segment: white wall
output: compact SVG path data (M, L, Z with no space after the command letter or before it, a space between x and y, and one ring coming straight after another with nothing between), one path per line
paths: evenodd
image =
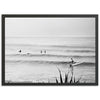
M0 14L100 14L100 0L1 0L0 3ZM100 86L88 86L90 87L84 86L59 86L61 87L55 86L26 86L9 86L5 87L1 86L1 81L0 83L0 100L93 100L97 99L98 100L100 97ZM1 70L0 72L0 81L1 79ZM0 30L1 28L1 24L0 25ZM1 64L1 59L0 62ZM1 42L0 44L1 46ZM1 15L0 17L1 18ZM1 23L1 20L0 21Z

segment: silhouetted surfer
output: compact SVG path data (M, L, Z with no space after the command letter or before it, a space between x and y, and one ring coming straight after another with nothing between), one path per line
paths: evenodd
M74 61L71 57L71 62L74 63Z
M20 50L17 52L21 53L23 51Z
M28 56L30 53L27 53Z
M73 66L74 65L70 64L70 71L73 78Z
M46 50L44 52L46 55Z
M71 63L69 67L70 67L70 72L72 76L73 79L73 75L74 71L73 73L74 68L73 67L73 63L75 63L73 59L71 57Z
M41 49L41 53L42 55L42 51Z

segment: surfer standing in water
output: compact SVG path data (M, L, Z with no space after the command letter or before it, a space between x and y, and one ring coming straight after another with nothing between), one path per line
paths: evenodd
M71 59L73 65L74 61L71 57Z
M41 49L41 53L42 55L42 51Z
M74 71L73 67L73 63L75 63L73 59L71 57L71 64L69 65L70 69L70 72L73 79L73 69Z
M44 52L46 55L46 50Z
M73 78L73 66L74 65L70 64L70 71Z
M20 50L17 52L21 53L21 50Z

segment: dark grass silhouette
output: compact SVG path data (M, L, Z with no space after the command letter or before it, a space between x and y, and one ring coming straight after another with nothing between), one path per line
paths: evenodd
M59 76L59 81L56 77L56 83L59 84L59 83L62 84L70 84L68 83L73 84L74 83L75 84L80 83L81 77L77 80L76 80L74 76L73 78L73 74L70 79L69 79L68 75L69 77L69 73L66 74L65 72L65 76L63 80L63 77L61 73L61 71L62 70L58 69L60 77Z

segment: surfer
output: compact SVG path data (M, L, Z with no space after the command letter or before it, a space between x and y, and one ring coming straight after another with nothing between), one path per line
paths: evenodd
M17 52L21 53L21 50L20 50Z
M28 56L30 53L27 53Z
M71 61L73 65L74 61L71 57Z
M73 78L73 66L74 65L70 64L70 71Z
M46 50L44 52L46 55Z
M41 53L42 55L42 51L41 49Z

